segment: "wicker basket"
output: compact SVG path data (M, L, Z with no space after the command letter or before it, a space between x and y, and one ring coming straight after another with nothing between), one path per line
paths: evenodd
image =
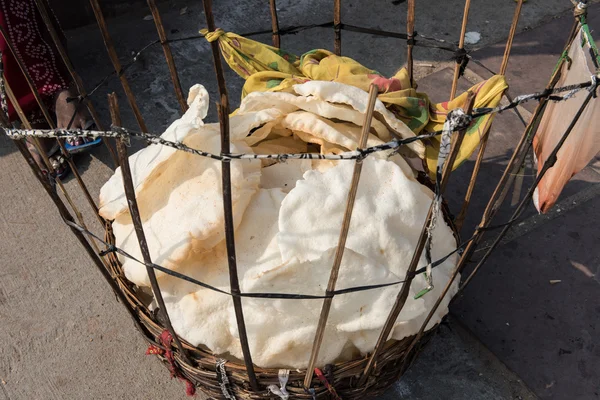
M426 332L415 347L407 354L415 335L399 340L390 340L386 343L368 380L362 385L358 385L359 379L363 373L369 359L368 355L352 360L325 366L323 371L328 381L341 399L359 399L380 394L396 382L409 367L423 347L438 328L439 324ZM165 349L159 338L167 329L157 310L149 311L148 306L153 297L141 291L125 277L121 264L114 253L107 255L113 278L127 300L126 307L131 309L137 320L139 330L150 345L160 349ZM191 383L212 398L225 399L215 367L216 361L221 357L180 339L192 364L186 361L176 346L171 347L179 370ZM257 379L262 391L257 393L250 388L248 373L243 362L233 360L226 363L230 391L236 398L249 399L280 398L268 392L267 386L278 383L279 368L255 368ZM286 387L292 399L312 399L312 395L304 390L303 381L306 374L305 368L290 371L288 383ZM314 377L311 386L317 399L334 397L324 383ZM460 239L447 205L444 201L442 210L446 221L452 229L458 244ZM114 236L108 223L105 238L109 244L114 244ZM419 175L419 181L433 190L433 183L424 175ZM167 367L171 368L170 362L163 354L156 354Z

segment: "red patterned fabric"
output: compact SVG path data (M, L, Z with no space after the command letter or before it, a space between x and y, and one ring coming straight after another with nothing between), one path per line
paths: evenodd
M37 88L45 102L52 109L54 95L61 90L67 88L69 83L68 72L65 67L33 0L0 0L0 23L15 47L19 57L23 60ZM27 115L39 114L39 108L33 95L18 65L15 57L10 51L4 38L0 35L0 47L6 80L18 100L19 104ZM14 121L17 117L13 106L8 102L9 120Z

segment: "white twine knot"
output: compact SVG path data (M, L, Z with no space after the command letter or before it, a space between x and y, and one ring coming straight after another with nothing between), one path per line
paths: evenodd
M286 387L289 377L289 370L285 369L279 369L278 376L280 387L274 384L267 386L268 391L278 396L283 400L288 400L289 394L286 389Z
M600 82L599 78L600 72L598 74L592 75L591 76L591 85L588 89L589 91L594 93L594 97L596 97L596 95L595 93L597 89L600 84Z

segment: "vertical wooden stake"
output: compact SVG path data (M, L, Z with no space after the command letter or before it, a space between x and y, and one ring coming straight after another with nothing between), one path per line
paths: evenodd
M280 42L279 25L276 4L276 0L270 0L270 10L271 18L272 32L273 30L272 36L273 46L280 49Z
M234 229L232 206L232 189L231 182L230 161L224 160L221 165L222 178L225 238L227 251L230 283L232 298L244 361L252 391L259 392L259 387L252 360L244 318L242 300L240 296L239 280L237 270ZM214 40L211 44L214 65L217 78L220 96L220 104L217 104L221 131L221 154L230 154L229 109L227 92L218 43ZM216 28L212 11L212 0L203 0L205 15L209 32L214 32Z
M341 56L341 0L334 0L334 52L337 56Z
M117 146L120 166L123 177L124 188L129 207L130 214L143 258L150 281L153 293L163 317L165 324L182 356L189 365L193 365L172 326L156 276L154 269L148 266L152 264L152 261L147 244L141 217L138 206L130 168L126 145L123 139L117 139ZM108 95L109 107L111 115L112 124L115 126L121 126L120 116L116 94L113 93Z
M224 72L221 60L220 54L220 50L219 46L218 41L210 42L213 58L213 62L215 70L218 86L220 97L224 95L227 96L227 90L225 81L224 76ZM209 32L214 32L216 28L212 11L212 0L203 0L203 4L205 13L205 17L207 22L207 27ZM229 114L229 110L227 107L227 114Z
M461 32L459 40L459 50L464 50L464 45L465 37L467 26L471 0L465 0L465 4L464 8L462 24L461 28ZM450 100L454 99L456 94L458 81L460 75L461 63L458 59L455 65L451 91L450 96Z
M410 287L426 241L428 227L433 213L434 199L431 204L420 234L414 253L406 273L402 287L399 293L381 332L375 347L368 361L364 372L359 381L358 386L364 385L372 372L379 354L388 338L399 315L408 297ZM454 163L458 154L462 140L466 131L466 129L454 134L452 147L444 168L442 177L441 186L443 192L448 181ZM470 114L472 110L474 101L474 94L470 91L465 103L465 113Z
M153 18L163 50L168 67L175 92L178 102L183 113L187 111L188 107L181 85L178 73L168 41L158 8L155 3L155 0L146 0L151 11Z
M355 163L342 225L334 259L327 287L326 294L329 294L335 290L337 280L344 252L346 240L349 231L353 208L357 193L363 162L363 160L358 159ZM305 389L310 389L314 370L327 324L329 313L333 298L329 297L324 299L309 361L305 377L304 384ZM372 84L369 91L369 100L365 116L365 120L358 145L358 149L364 149L366 146L378 92L377 87Z
M414 35L415 13L415 0L408 0L407 23L407 33L408 37L407 42L407 68L411 87L414 87L413 62L413 47Z
M138 106L134 95L129 85L127 78L126 78L111 38L101 9L98 0L90 0L91 5L93 10L99 27L109 56L126 95L140 129L147 134L148 131Z
M506 44L502 62L499 72L500 75L505 75L514 38L519 20L522 6L523 4L523 0L518 0L515 10L509 33Z
M477 157L462 208L456 219L457 225L457 229L461 228L465 218L467 210L481 166L487 145L487 141L489 137L489 131L491 127L491 121L484 128L484 132L481 138ZM518 0L511 25L499 74L504 75L506 70L514 38L520 15L523 0ZM453 81L453 90L455 90L455 86ZM457 78L455 68L455 78Z

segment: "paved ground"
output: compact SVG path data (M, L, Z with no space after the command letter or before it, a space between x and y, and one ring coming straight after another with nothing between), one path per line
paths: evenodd
M534 397L521 379L541 398L597 399L599 350L597 344L598 252L593 245L599 241L596 226L600 176L595 171L597 164L579 174L569 186L558 211L545 218L533 217L510 237L514 240L499 250L453 309L454 318L440 333L401 383L384 398L429 399L497 399ZM156 360L144 356L145 345L91 263L61 221L10 142L0 136L0 186L4 188L0 193L0 277L0 399L22 399L183 398L183 389ZM519 30L536 26L518 37L508 75L513 95L542 87L562 46L569 21L554 18L571 5L567 0L530 0L524 7ZM161 50L155 47L127 73L151 131L160 132L178 113ZM506 37L514 2L505 0L492 3L474 0L469 29L479 31L483 37L475 56L496 70L503 47L493 45ZM508 150L523 127L512 115L506 114L497 119L481 180L482 184L466 226L472 226L504 164ZM403 42L391 39L369 39L348 33L343 35L343 52L389 76L405 61ZM112 69L95 25L68 32L70 50L88 88ZM184 89L199 81L216 93L208 45L203 41L180 42L173 46ZM417 31L450 39L457 37L463 2L453 0L417 5ZM345 22L403 31L406 9L402 1L378 2L367 10L359 1L343 2ZM143 9L108 22L122 60L156 37L153 22L142 19L148 12ZM216 5L217 26L242 32L269 27L265 2L223 2ZM448 94L448 56L417 48L417 64L433 64L419 69L419 75L439 71L420 81L421 89L443 101ZM186 14L180 15L184 0L161 3L167 31L174 36L192 35L203 25L198 4L190 4ZM298 3L279 1L281 26L330 20L331 9L317 0ZM77 160L94 197L111 172L106 152L100 150L89 156ZM287 49L300 53L315 47L332 48L332 33L319 29L313 33L286 37L282 41ZM115 89L120 96L125 126L136 126L116 80L99 90L96 104L105 116L105 94ZM227 77L232 98L239 98L240 79L230 72ZM472 164L466 164L454 177L454 187L464 184ZM86 214L90 211L71 180L67 185ZM465 324L495 355L486 350L456 319ZM466 75L473 83L486 74L474 68L475 73ZM461 190L451 193L451 204L456 207ZM562 279L561 284L550 286L549 279ZM507 217L511 209L506 206L499 218ZM208 119L215 120L214 107ZM517 378L503 363L522 377ZM471 82L462 80L463 88Z
M493 354L480 343L478 339L451 315L437 332L415 363L396 385L379 398L382 400L430 400L434 399L445 400L502 400L511 399L532 400L537 398L531 390Z

